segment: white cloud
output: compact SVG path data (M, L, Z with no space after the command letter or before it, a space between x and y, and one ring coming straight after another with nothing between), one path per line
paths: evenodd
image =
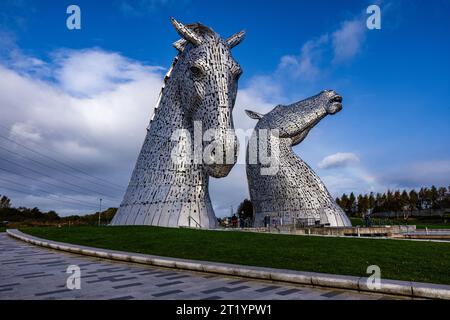
M23 53L21 49L17 45L15 36L12 34L3 30L0 30L0 64L8 65L8 67L24 74L32 74L38 76L48 75L48 71L46 62L38 58L27 55Z
M354 192L356 194L374 192L385 192L389 189L417 189L422 187L439 186L450 186L450 159L444 160L415 161L398 166L392 166L388 168L379 168L376 170L368 168L358 162L350 166L339 167L330 174L326 169L319 169L318 171L326 185L335 197L344 193Z
M281 58L278 68L278 72L282 72L307 81L316 80L326 68L330 68L332 63L336 64L351 60L360 50L365 38L366 27L364 20L358 17L356 19L343 21L338 29L330 33L326 33L315 39L307 41L302 47L300 55L286 55Z
M360 19L354 19L356 20L344 21L341 25L341 27L332 34L332 42L334 53L334 62L341 62L349 60L353 58L360 50L365 37L366 27L364 21Z
M9 126L11 137L26 144L36 142L57 154L62 154L75 165L90 173L126 186L145 135L145 130L162 83L162 74L159 66L149 66L116 53L97 49L75 50L60 50L54 54L52 62L25 55L15 44L12 38L0 35L0 54L7 51L7 59L0 62L0 86L1 124ZM333 168L337 170L320 175L330 191L337 195L346 192L384 191L385 187L378 180L387 185L421 185L428 182L444 184L450 175L450 162L428 163L417 164L400 173L379 177L373 175L359 164L359 157L351 153L339 153L324 158L318 166L324 170ZM306 42L302 47L299 55L287 55L281 58L279 70L307 80L315 79L333 63L340 63L350 60L360 52L365 38L365 24L359 18L345 21L336 30ZM285 94L273 75L255 77L249 80L247 86L240 89L233 114L236 129L252 129L257 122L245 116L244 109L266 113L279 103L284 103ZM236 165L230 175L223 179L211 179L210 193L217 216L228 215L231 205L235 208L248 194L245 165ZM152 11L155 6L166 5L170 0L121 1L125 13L138 14ZM45 199L30 196L22 198L21 204L29 206L41 205L65 213L79 213L78 208L56 204L51 195ZM99 198L86 193L69 195L80 200L96 202ZM244 162L245 146L241 144L239 163ZM62 190L54 190L53 196L59 197L65 194ZM120 202L122 194L115 192L116 205Z
M46 67L56 76L56 81L49 81L39 77L36 73L30 74L0 65L0 104L2 108L1 124L10 127L8 133L13 139L34 147L44 146L51 154L61 154L75 166L95 175L122 185L126 186L145 135L145 130L162 83L162 74L159 67L147 66L117 54L97 49L59 52L56 61L46 63ZM337 153L324 158L320 163L318 172L329 189L335 195L351 192L383 191L390 185L422 185L426 183L444 184L450 175L450 162L422 163L388 176L374 176L360 164L358 156L352 153ZM233 114L236 129L252 129L257 122L245 116L244 108L264 113L269 112L275 105L283 101L282 89L268 77L255 77L249 81L247 86L240 89ZM244 164L238 164L225 179L211 179L210 193L217 216L229 215L231 205L235 209L243 199L248 198L248 188ZM20 197L20 205L40 207L44 209L54 209L63 214L81 213L79 207L61 204L54 200L67 196L92 203L99 199L88 192L75 193L53 188L51 195L43 195L44 199L34 196ZM96 70L96 82L89 86L85 80L92 71L89 66L94 67L96 60L100 66ZM104 189L116 199L114 203L105 201L104 205L118 205L124 193ZM246 145L240 147L239 163L244 163ZM39 182L32 182L30 188L50 188ZM59 180L68 178L58 173L46 172ZM334 168L333 174L319 171ZM16 179L3 173L0 178ZM89 208L82 212L89 212L96 209ZM0 152L1 157L9 156ZM14 145L6 145L13 150ZM6 133L0 128L1 135ZM105 60L109 63L101 65Z
M378 177L372 174L361 162L359 157L353 153L336 153L325 157L317 164L319 176L321 176L323 181L331 193L335 196L339 196L343 194L353 192L357 194L360 193L364 193L384 191L387 187L379 181Z
M322 63L324 51L329 41L329 36L326 34L317 39L308 41L302 47L300 56L286 55L281 58L279 66L279 71L287 71L295 77L301 77L307 80L312 80L318 77L320 73L320 64Z
M25 123L16 123L12 126L11 130L10 135L15 138L17 138L23 140L29 140L37 142L42 140L41 134L39 133L38 129L29 124Z
M97 49L58 52L54 61L49 62L46 66L55 77L51 82L45 77L39 77L37 73L27 73L17 67L23 59L24 55L9 58L10 63L0 63L0 76L1 134L57 158L61 155L74 166L90 173L121 185L126 186L143 140L145 136L145 131L162 84L163 75L159 67L147 66L117 54ZM91 202L92 194L85 191L78 193L53 189L39 181L27 181L30 187L39 187L58 195L64 192L72 197L85 198ZM111 201L105 200L105 205L118 205L124 194L106 186L101 190L116 200ZM25 150L2 139L2 146L28 156ZM47 174L60 181L68 178L59 171L51 172L47 169ZM18 169L2 161L2 167L21 173L30 175L29 171ZM34 206L40 203L31 203L30 197L21 197L22 205ZM62 213L72 212L78 208L64 205ZM13 161L11 155L3 151L0 156ZM81 184L88 183L84 180L79 181L75 179L72 183ZM47 202L41 199L40 204L45 208ZM33 163L24 163L32 168L37 165ZM98 186L85 184L96 190ZM48 200L54 198L48 195Z
M1 124L9 128L8 135L15 140L59 159L59 154L72 165L89 173L125 186L128 182L144 137L146 128L162 84L162 74L159 67L147 66L118 54L97 49L60 51L53 55L54 59L45 65L49 72L43 77L39 77L37 73L28 74L23 69L17 69L10 63L8 68L0 63L0 105L2 105L2 117ZM244 109L250 109L263 113L270 111L282 98L281 88L268 77L261 76L249 80L246 88L240 89L233 114L236 129L251 130L257 123L245 115ZM226 179L211 179L210 192L217 215L221 216L229 213L230 204L236 207L248 194L245 165L237 165ZM44 199L34 196L20 196L20 205L31 206L38 206L44 209L54 209L63 214L81 213L77 207L58 203L53 200L63 195L93 203L99 201L89 193L78 194L64 190L54 190L50 195L43 195ZM105 205L118 205L123 194L114 190L102 190L108 193L114 191L115 203L105 203ZM245 163L245 142L240 149L240 162ZM48 185L33 181L31 187L50 189ZM68 179L58 173L46 172L56 179ZM25 151L11 144L6 146L22 153ZM13 180L15 176L5 176ZM96 190L96 185L88 186ZM75 180L73 183L86 183ZM0 128L1 135L5 132Z
M263 114L268 112L278 104L287 102L282 88L278 85L277 74L285 74L306 80L314 80L320 77L323 68L332 64L324 62L328 53L338 62L344 61L344 57L350 59L350 53L356 54L363 39L356 31L357 20L345 21L338 30L329 34L325 34L315 39L306 42L302 48L299 56L287 55L282 57L277 71L274 75L255 77L249 81L247 87L239 90L234 113L235 128L245 129L253 129L257 122L246 116L244 110L249 109ZM359 158L353 154L338 154L324 162L323 166L335 166L344 172L337 171L332 175L324 175L324 181L332 193L337 195L350 190L356 192L370 190L378 190L382 189L374 177L363 168L348 167L359 163ZM241 143L240 153L237 164L228 177L221 179L212 179L210 185L210 193L217 216L224 216L230 214L230 207L233 206L235 210L241 201L249 197L245 165L245 157L246 145ZM350 42L352 49L347 52L339 47L341 41ZM353 39L351 31L355 31L353 35Z
M383 174L380 174L380 180L393 188L419 188L433 185L438 186L450 186L450 159L445 160L419 161L403 165L400 167L396 166L396 167L387 169Z
M356 154L352 153L337 153L328 156L323 159L323 160L319 162L318 167L321 169L344 168L343 167L353 166L360 163L360 159L359 158Z
M101 50L90 49L77 51L69 50L61 50L55 55L57 64L55 74L56 79L64 91L74 95L85 96L97 95L106 91L112 91L122 84L131 81L135 82L144 79L148 74L163 69L158 67L145 66L140 63L128 59L117 53L113 53L105 52Z
M347 167L336 171L331 174L326 174L320 175L320 171L318 172L329 191L336 197L346 193L354 192L354 194L376 192L384 192L388 187L380 183L376 177L371 174L364 167Z

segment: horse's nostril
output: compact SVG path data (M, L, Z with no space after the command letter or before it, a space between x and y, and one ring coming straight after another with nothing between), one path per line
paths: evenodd
M342 99L343 100L341 96L338 95L334 97L330 100L331 103L335 102L342 103Z

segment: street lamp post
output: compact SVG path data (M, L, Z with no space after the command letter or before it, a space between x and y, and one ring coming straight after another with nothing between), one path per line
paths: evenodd
M98 199L100 200L100 208L98 218L98 226L100 226L101 222L101 218L102 202L102 198Z

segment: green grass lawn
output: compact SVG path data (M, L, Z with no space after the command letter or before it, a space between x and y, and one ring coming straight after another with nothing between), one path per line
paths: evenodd
M29 228L20 229L37 237L83 245L163 256L267 267L359 276L366 276L367 265L380 265L382 278L437 283L450 284L450 243L439 243L392 240L343 238L297 236L227 231L212 231L133 226L129 227Z
M435 224L419 224L411 223L412 225L416 225L416 228L419 229L427 229L425 228L432 229L450 229L450 225L446 224L448 225L441 224L443 225Z
M5 232L6 232L6 227L0 227L0 233Z
M406 223L409 225L416 225L417 230L418 229L450 229L450 224L438 223L434 223L423 221L411 219ZM357 218L353 217L349 219L351 220L353 226L364 226L364 222L362 218ZM400 220L400 221L393 220L389 222L393 225L405 224L404 222ZM382 219L375 219L373 225L376 226L376 224Z

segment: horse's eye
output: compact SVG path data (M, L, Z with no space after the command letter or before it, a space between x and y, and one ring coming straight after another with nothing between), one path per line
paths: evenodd
M203 71L200 67L196 66L192 66L190 69L194 77L201 77L203 75Z

